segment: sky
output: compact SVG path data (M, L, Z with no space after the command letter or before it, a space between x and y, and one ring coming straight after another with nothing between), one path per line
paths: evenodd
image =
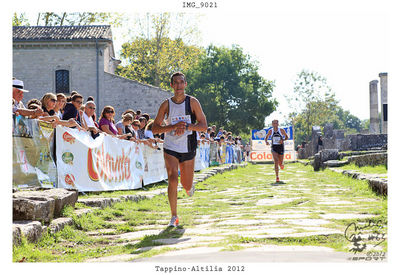
M328 84L335 93L342 107L362 119L369 119L369 82L378 78L379 72L387 72L386 40L386 33L384 29L385 18L380 16L342 15L275 15L253 14L226 14L218 25L217 21L221 19L219 15L208 15L201 25L204 43L212 42L216 44L227 45L234 43L239 45L260 63L260 74L266 79L275 81L275 88L273 94L280 104L277 111L269 117L281 117L290 111L284 95L291 95L297 74L303 69L317 72L326 78Z
M259 62L259 72L264 78L275 82L275 87L272 95L279 103L277 110L266 118L267 123L276 118L282 121L291 110L285 96L290 96L298 73L303 69L316 72L327 79L327 83L332 89L342 107L363 120L369 118L369 82L373 80L379 80L379 73L388 71L388 21L384 13L379 10L372 12L349 11L333 12L273 12L261 9L257 11L251 8L239 13L235 8L222 12L208 10L199 12L198 28L200 32L200 46L206 47L211 44L229 47L234 44L238 45L255 60ZM115 51L117 56L123 43L127 41L127 34L131 25L125 23L123 27L113 29ZM36 18L36 12L28 9L28 15L32 18ZM125 13L133 15L129 9ZM153 13L158 11L147 10Z
M206 47L211 44L229 47L234 44L238 45L255 60L259 62L259 72L264 78L275 82L273 97L277 99L279 103L277 110L267 117L267 123L274 118L281 120L291 111L285 96L290 96L298 73L303 69L316 72L327 79L327 83L332 89L342 107L363 120L369 118L369 82L373 80L379 80L379 73L388 71L387 55L388 47L387 19L384 15L376 14L345 13L327 14L316 13L312 14L275 14L250 11L245 13L232 12L224 13L209 12L201 14L198 25L201 35L201 46ZM125 41L119 33L126 32L125 28L114 30L114 41L116 53L121 49L121 43Z

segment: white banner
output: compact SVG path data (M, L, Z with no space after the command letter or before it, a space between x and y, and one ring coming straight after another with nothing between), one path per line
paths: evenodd
M167 172L165 166L164 158L163 153L163 144L159 142L158 146L161 150L154 149L147 146L141 145L143 149L143 156L145 165L144 169L144 173L143 184L146 185L153 183L162 181L168 178Z
M210 144L205 142L204 145L201 141L199 145L198 144L195 160L195 166L194 170L197 171L199 171L209 167L210 153Z
M88 132L65 127L57 126L56 131L56 152L57 162L58 188L73 188L79 191L98 191L138 189L145 185L162 181L168 178L163 155L163 144L158 144L160 150L152 148L146 145L136 143L131 141L123 140L107 135L101 134L94 140ZM198 146L195 161L195 171L199 171L208 167L210 163L210 144L201 142ZM226 146L224 146L221 155L225 164L225 152ZM234 150L232 150L232 161L235 159Z
M74 188L80 191L93 191L114 190L137 189L142 187L142 183L144 172L143 149L135 142L123 140L107 135L102 134L94 140L88 132L57 126L56 131L56 147L58 178L58 188Z
M271 127L269 128L260 130L260 131L256 130L252 130L251 149L250 157L250 161L256 162L273 161L273 157L271 151L271 146L266 144L264 140L268 131ZM284 141L284 161L296 161L296 154L294 146L294 135L293 126L284 127L284 128L289 138L288 140Z

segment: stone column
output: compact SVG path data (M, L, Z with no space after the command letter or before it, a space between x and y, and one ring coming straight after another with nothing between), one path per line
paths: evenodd
M379 75L380 79L381 97L381 120L382 130L382 134L387 134L387 121L388 117L387 104L387 73L380 73Z
M380 133L379 124L379 118L378 105L379 107L378 100L378 92L377 87L378 81L376 80L372 80L374 81L370 81L369 85L370 97L370 123L369 130L370 134L376 134Z

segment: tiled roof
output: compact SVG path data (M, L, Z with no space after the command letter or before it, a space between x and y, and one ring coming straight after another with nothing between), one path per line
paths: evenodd
M47 41L76 40L93 40L97 39L102 40L112 40L112 36L111 29L110 25L88 25L86 26L41 26L13 27L13 41Z

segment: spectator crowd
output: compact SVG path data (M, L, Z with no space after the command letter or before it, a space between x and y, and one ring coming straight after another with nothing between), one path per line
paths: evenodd
M25 90L23 81L13 78L12 109L13 114L27 117L51 123L54 128L58 125L67 127L76 128L81 131L86 131L90 133L92 138L96 138L101 133L120 139L142 143L155 149L160 149L157 144L163 143L164 134L158 135L153 135L152 131L153 121L148 113L143 113L139 110L128 109L124 111L121 118L116 122L115 111L113 107L109 105L105 106L102 110L98 119L96 116L96 105L93 97L89 96L84 103L84 97L76 91L72 91L68 97L62 93L45 93L41 99L30 99L25 106L22 101L25 93L30 92ZM224 145L237 145L243 152L247 148L242 145L242 140L240 136L236 136L220 127L218 131L216 125L208 128L206 132L197 132L197 138L198 144L217 144L219 149Z

